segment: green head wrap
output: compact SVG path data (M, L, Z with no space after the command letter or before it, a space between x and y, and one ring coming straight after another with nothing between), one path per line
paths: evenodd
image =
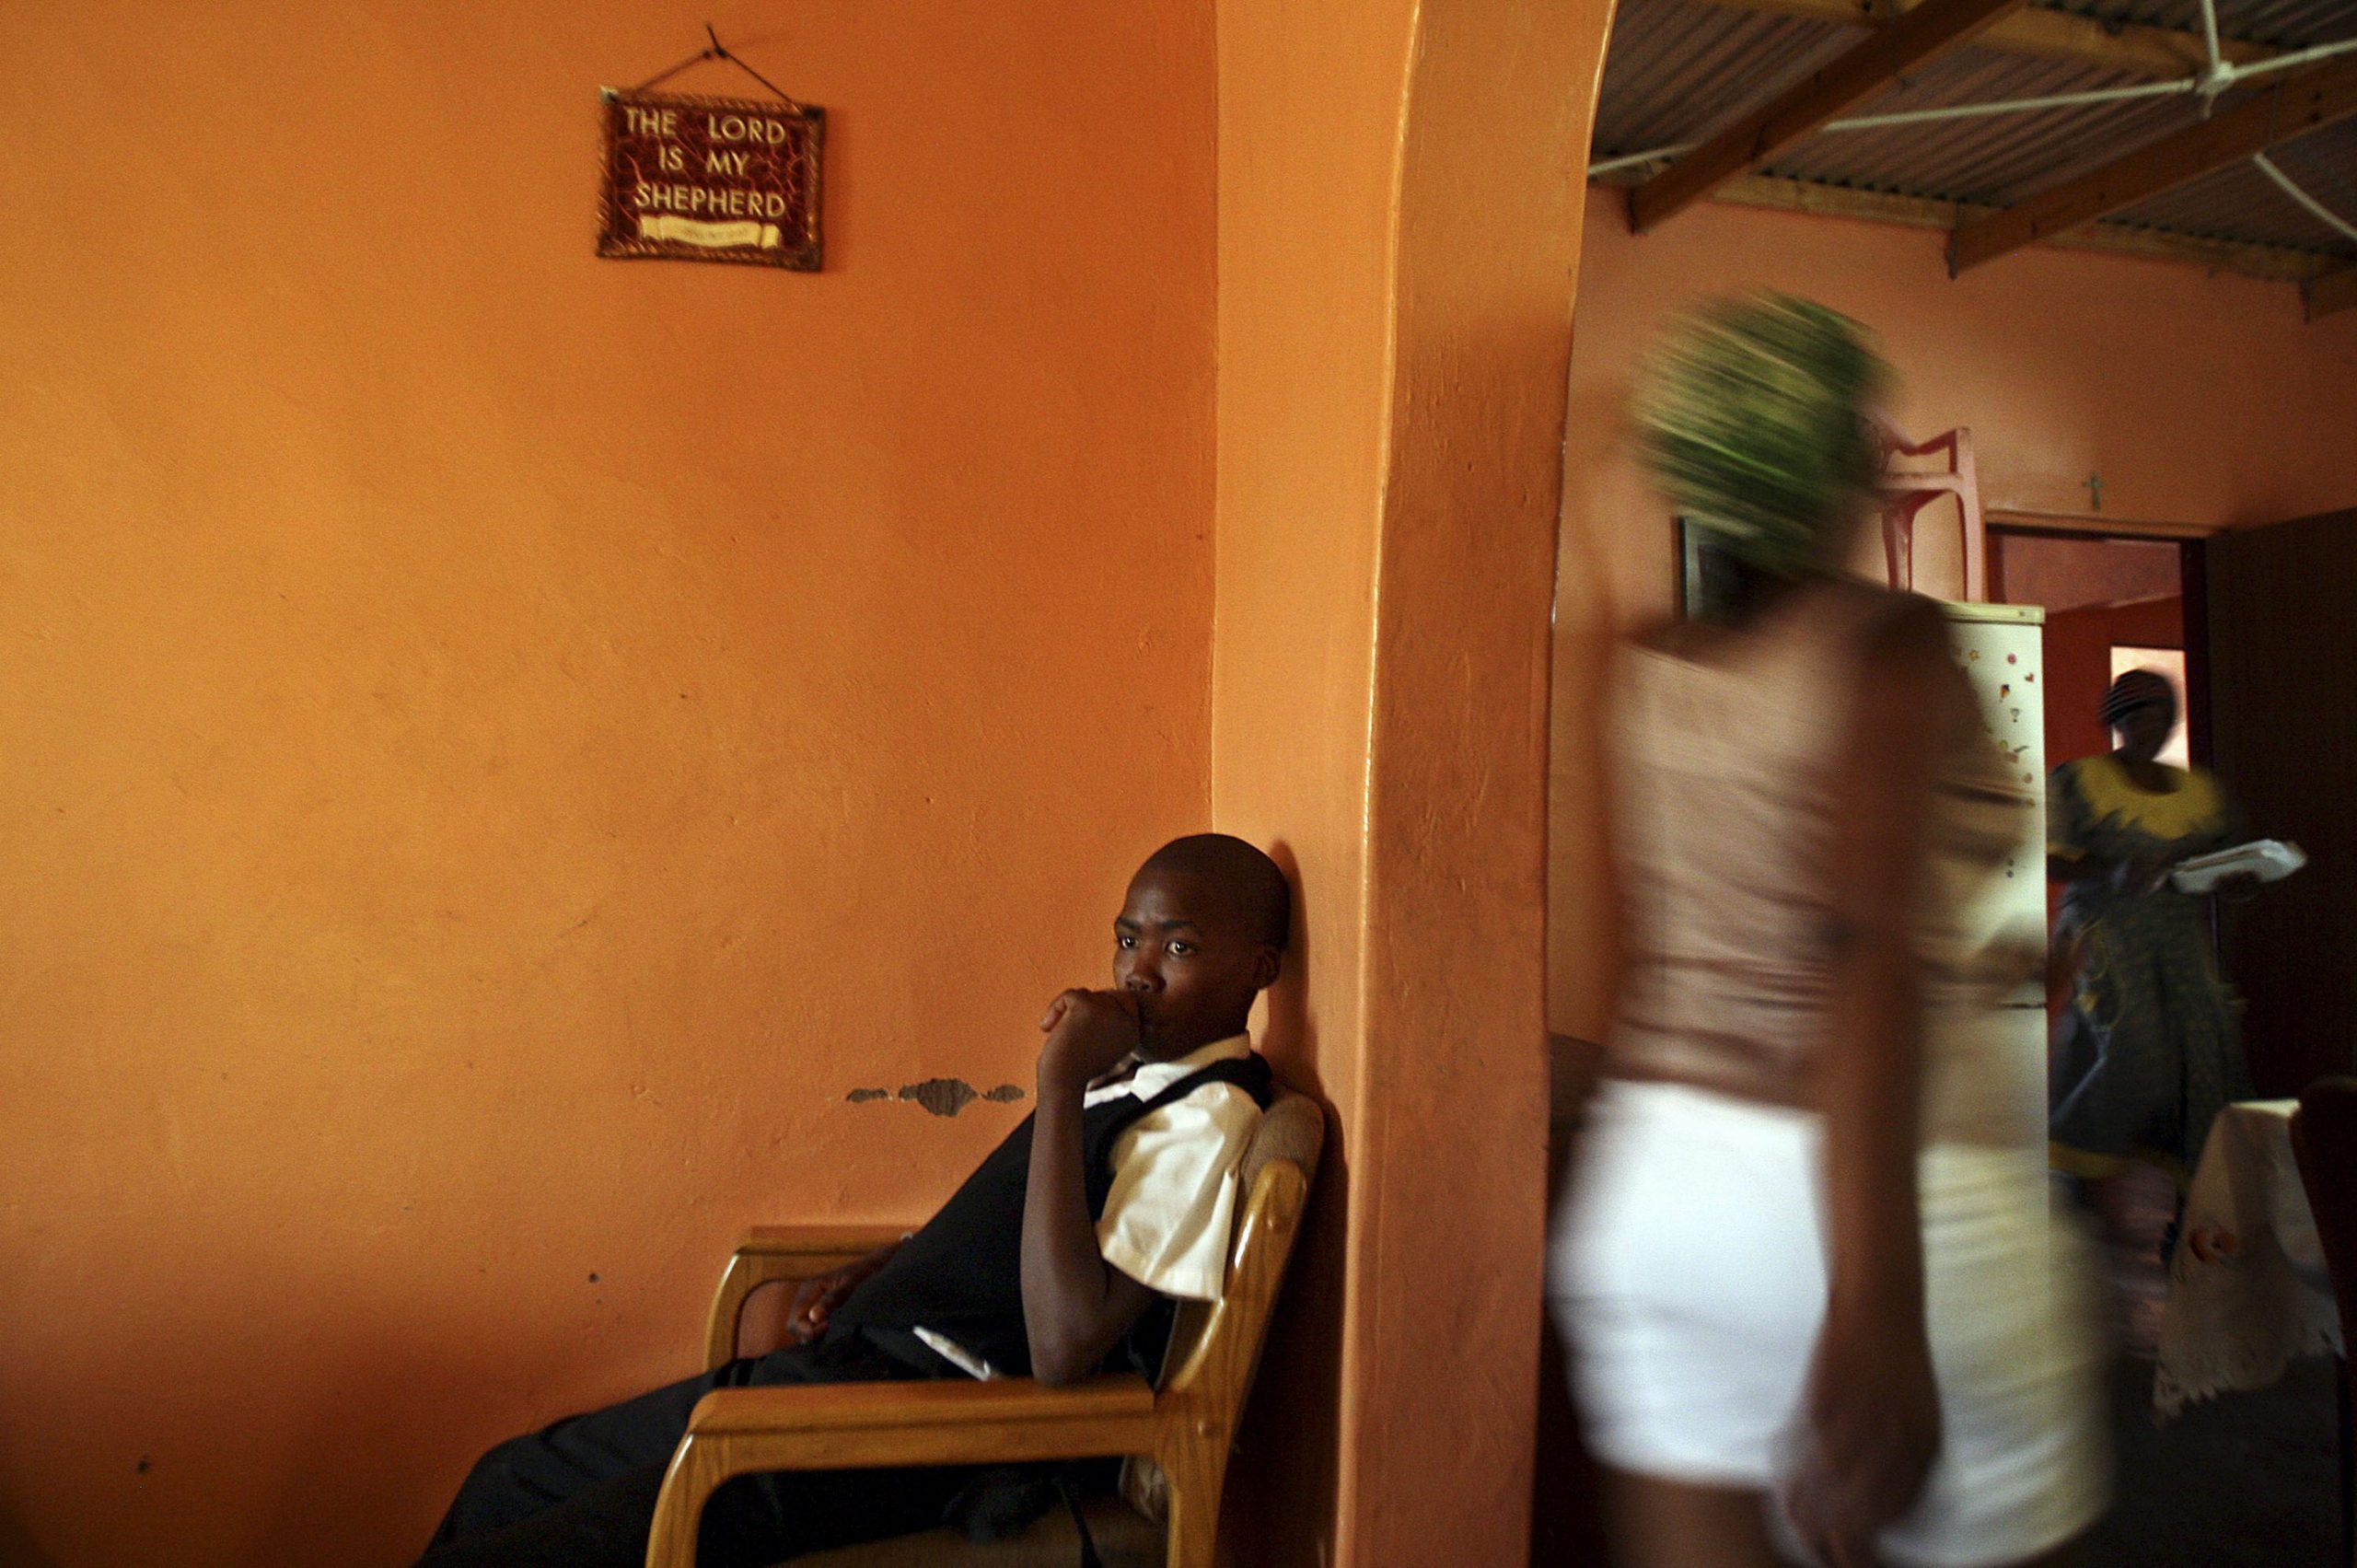
M1887 367L1858 324L1821 305L1762 292L1713 302L1681 324L1657 354L1634 410L1646 459L1664 492L1721 548L1753 567L1783 577L1824 567L1842 543L1838 533L1877 470L1880 450L1867 413L1887 379Z

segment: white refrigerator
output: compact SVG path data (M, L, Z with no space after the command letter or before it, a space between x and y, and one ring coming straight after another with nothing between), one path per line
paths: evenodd
M2010 764L2009 781L2024 792L2030 805L2020 841L1971 917L1976 935L2010 946L2030 944L2043 956L2048 939L2042 647L2044 610L2033 606L1957 603L1945 606L1955 656L1979 697L1983 723ZM1930 1094L1975 1100L1974 1121L2043 1166L2046 1149L2048 1028L2041 962L2037 974L2009 993L1993 1016L1970 1031L1971 1044L1958 1060L1930 1063L1932 1072L1952 1075L1929 1086Z

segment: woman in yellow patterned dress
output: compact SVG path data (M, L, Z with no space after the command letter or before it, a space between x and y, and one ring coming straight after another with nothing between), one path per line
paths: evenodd
M2056 935L2057 950L2080 956L2073 993L2055 1027L2051 1064L2051 1153L2056 1167L2087 1179L2112 1176L2131 1158L2155 1162L2184 1184L2197 1162L2212 1120L2226 1103L2252 1094L2230 996L2215 964L2207 898L2179 892L2168 879L2176 864L2245 838L2237 812L2211 774L2163 765L2156 757L2177 722L2174 691L2162 676L2142 669L2122 674L2107 694L2101 714L2119 741L2115 750L2063 764L2049 776L2049 874L2066 887Z

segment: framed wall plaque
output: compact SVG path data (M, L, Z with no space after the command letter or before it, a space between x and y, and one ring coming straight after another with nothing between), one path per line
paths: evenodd
M720 261L812 271L820 269L819 181L824 123L822 110L784 99L744 99L608 89L602 96L606 167L600 199L599 256Z

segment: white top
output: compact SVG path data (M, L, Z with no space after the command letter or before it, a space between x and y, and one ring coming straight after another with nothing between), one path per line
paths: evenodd
M1608 1066L1616 1077L1683 1083L1733 1097L1808 1109L1819 1106L1819 1053L1836 982L1829 942L1840 847L1852 826L1836 816L1845 738L1864 645L1906 608L1905 596L1847 580L1809 584L1765 610L1749 630L1678 652L1639 645L1620 665L1613 739L1620 778L1620 856L1629 900L1629 980L1609 1041ZM1924 972L1926 1139L2013 1140L2013 1123L1990 1121L1987 1078L2012 1039L1996 1002L2035 972L2038 936L1985 923L1986 889L2028 835L2037 804L1978 723L1958 723L1946 735L1927 832L1926 880L1912 941Z
M1263 1113L1249 1093L1234 1084L1215 1081L1143 1117L1121 1133L1112 1146L1113 1182L1097 1228L1102 1255L1112 1266L1163 1295L1205 1301L1218 1300L1223 1292L1237 1203L1237 1167ZM1139 1062L1131 1076L1087 1091L1083 1108L1093 1107L1122 1095L1148 1100L1180 1080L1218 1062L1247 1058L1253 1048L1248 1033L1215 1041L1173 1062Z
M1117 1138L1110 1152L1114 1180L1097 1226L1101 1255L1115 1268L1164 1296L1213 1302L1222 1295L1237 1203L1238 1166L1263 1113L1250 1094L1234 1084L1214 1081L1140 1118ZM1213 1042L1172 1062L1137 1062L1128 1074L1087 1090L1084 1109L1125 1095L1144 1101L1215 1062L1245 1058L1253 1049L1248 1033ZM958 1366L977 1376L995 1376L994 1369L942 1334L919 1327L915 1336Z

